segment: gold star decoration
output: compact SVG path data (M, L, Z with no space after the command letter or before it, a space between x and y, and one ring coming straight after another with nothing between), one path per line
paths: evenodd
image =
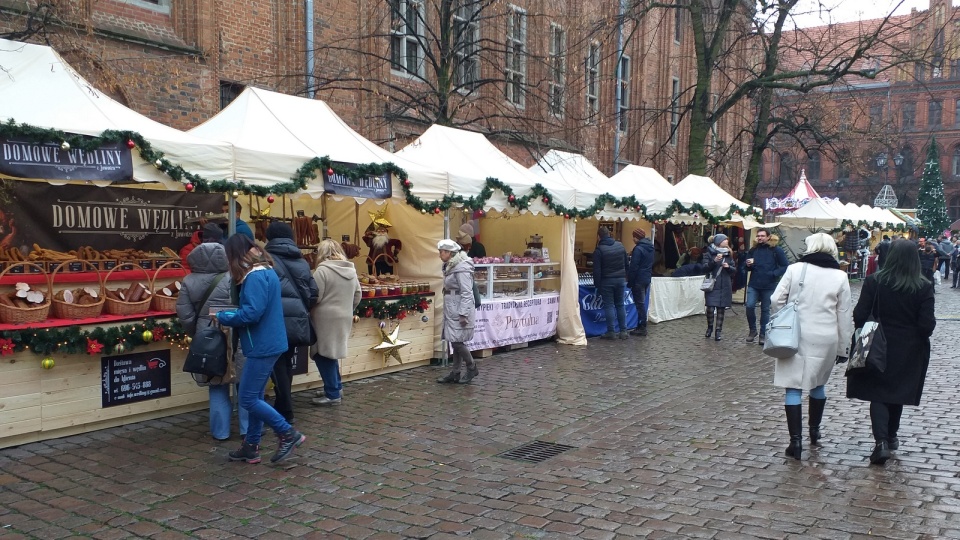
M387 228L392 227L391 223L385 218L386 208L384 208L375 212L368 212L374 228L387 227Z
M399 322L392 332L388 334L380 327L380 331L382 339L381 343L371 348L370 350L382 353L384 365L388 362L388 358L393 357L402 365L402 359L399 350L405 346L410 344L410 341L399 340Z

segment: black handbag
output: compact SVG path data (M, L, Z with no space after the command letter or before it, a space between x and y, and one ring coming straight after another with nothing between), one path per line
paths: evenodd
M887 361L887 343L879 317L879 282L871 307L871 313L864 325L854 333L854 341L845 374L849 375L864 372L868 370L875 370L881 373L885 372Z
M224 333L215 322L211 321L207 326L197 331L191 341L183 368L184 372L191 373L198 382L207 382L214 377L223 377L227 371L227 341ZM225 273L220 273L212 282L201 301L195 307L199 319L200 310L208 300L213 291L219 283L225 277Z

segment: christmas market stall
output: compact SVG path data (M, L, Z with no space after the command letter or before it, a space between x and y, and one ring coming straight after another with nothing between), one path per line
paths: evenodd
M484 253L474 257L477 283L483 297L474 340L469 345L472 350L487 350L504 346L520 346L534 340L558 336L560 343L585 344L585 336L577 313L576 274L573 259L574 220L577 215L577 189L554 179L538 177L500 151L482 134L434 125L412 143L397 153L401 156L448 171L450 181L449 194L438 200L430 201L408 192L407 200L416 207L439 208L446 212L448 236L472 247L482 239Z
M357 268L364 296L355 312L357 318L349 342L348 357L341 359L341 373L344 381L425 365L435 356L434 292L442 279L435 244L443 235L443 221L434 208L419 208L409 205L403 185L415 186L420 196L441 197L447 193L447 173L426 168L380 148L349 127L325 102L247 87L225 110L189 132L206 138L228 142L235 148L236 175L254 186L281 181L285 176L306 187L302 192L277 197L252 191L245 201L251 223L260 238L270 220L285 220L292 224L298 245L308 258L324 236L339 241ZM322 383L304 348L295 359L293 390L317 387Z
M184 336L173 313L179 281L185 273L179 264L177 251L190 239L191 219L220 208L223 195L187 193L183 185L205 177L224 178L230 174L230 145L203 140L162 125L122 106L87 83L50 48L0 40L0 120L0 291L0 448L201 408L207 403L207 392L181 371L184 358Z

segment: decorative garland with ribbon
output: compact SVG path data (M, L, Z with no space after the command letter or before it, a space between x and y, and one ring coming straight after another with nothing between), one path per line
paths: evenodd
M411 295L401 297L396 300L362 299L353 313L360 318L395 319L402 319L406 317L407 313L414 312L423 313L428 309L431 302L429 298L423 295Z
M64 149L74 148L93 150L107 143L125 142L131 149L136 146L143 161L151 163L174 180L183 183L188 191L224 193L235 192L260 196L290 194L303 190L311 180L325 173L329 176L338 175L354 180L390 174L398 178L407 204L423 213L439 214L455 206L462 206L470 210L483 210L496 189L504 194L510 207L525 211L538 199L553 213L568 219L593 217L609 206L636 212L650 221L665 221L677 214L687 214L703 218L712 224L728 220L734 214L762 216L761 212L753 207L743 210L732 204L726 214L714 215L697 202L688 207L675 200L663 213L652 213L634 196L619 198L606 193L597 197L592 205L583 209L568 207L555 202L555 196L541 184L536 183L528 194L519 197L510 186L496 178L487 177L479 195L467 197L449 194L438 200L426 201L413 194L413 184L405 170L390 162L379 164L374 163L345 166L334 162L327 156L310 159L300 167L290 181L269 186L251 185L242 181L222 180L211 181L192 173L169 161L138 133L131 131L106 130L97 137L67 134L62 131L18 124L12 119L0 125L0 137L13 138L37 142L60 142Z
M109 328L97 327L88 331L79 326L59 328L15 330L0 332L0 356L28 350L39 355L45 355L57 352L68 354L115 354L164 340L180 347L185 347L186 335L178 319L173 318L166 323L149 318L141 322Z

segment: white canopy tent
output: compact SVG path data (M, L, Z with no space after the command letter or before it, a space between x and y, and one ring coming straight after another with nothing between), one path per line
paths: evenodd
M815 198L809 200L806 204L794 211L782 215L778 218L782 225L788 227L805 228L813 230L820 229L832 230L840 227L843 220L843 207L838 208L833 204L827 202L821 198Z
M310 159L327 156L333 161L351 164L379 164L391 162L407 171L417 196L434 199L448 192L446 175L442 171L432 170L393 154L361 136L348 125L324 101L300 97L249 87L222 111L190 132L201 137L228 142L234 146L235 178L254 185L269 185L289 181L296 171ZM322 195L324 186L319 182L310 182L305 192L316 198ZM400 196L398 190L394 188L394 197Z
M746 213L752 210L751 205L740 201L726 192L708 177L693 175L689 175L673 187L673 199L688 208L696 203L715 216L722 216L727 214L733 207L741 213ZM675 215L670 221L688 223L703 223L707 221L703 216Z
M610 193L619 196L634 195L640 203L644 205L649 213L662 213L674 202L673 188L675 187L654 169L635 165L628 165L610 179L610 183L613 187Z
M126 107L95 88L75 71L59 54L49 47L0 39L0 64L3 70L0 76L0 119L42 128L58 130L73 134L98 136L107 130L133 131L145 138L156 151L160 151L169 162L209 180L220 180L232 177L231 148L228 143L212 141L180 131L157 122ZM133 150L133 179L140 182L160 182L172 189L182 189L181 185L162 172L152 163L147 163Z

